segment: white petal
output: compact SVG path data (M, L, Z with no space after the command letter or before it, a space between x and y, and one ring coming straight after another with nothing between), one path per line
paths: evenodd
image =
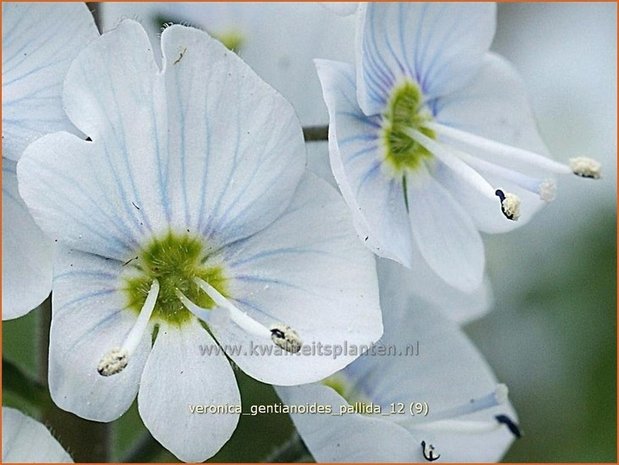
M119 347L135 322L137 314L126 308L125 297L119 287L121 283L118 279L123 263L93 255L59 247L54 264L55 271L52 302L52 320L50 338L49 373L50 392L55 403L61 408L84 418L97 421L113 421L128 409L138 390L139 379L150 348L151 334L147 331L125 369L116 375L105 377L98 374L97 367L102 357L114 348Z
M383 112L390 91L394 84L404 76L412 79L419 84L427 100L450 93L466 84L477 73L483 56L487 51L494 35L496 19L496 7L494 3L376 3L362 4L359 8L359 27L357 35L357 93L359 104L367 116Z
M282 385L302 384L324 378L350 363L357 356L349 352L338 357L320 355L316 347L319 342L335 351L335 345L341 349L345 341L350 345L369 345L383 334L374 261L372 256L362 245L355 236L347 209L340 197L326 182L308 174L302 182L289 209L270 227L226 250L220 260L230 267L226 271L230 278L230 298L235 305L268 328L277 323L287 324L296 330L305 345L299 353L293 355L275 347L268 336L263 338L248 334L232 322L212 326L215 336L224 347L243 347L242 354L229 353L230 357L249 375L263 382ZM269 353L258 355L250 349L251 345Z
M405 207L404 196L401 181L394 179L383 172L380 135L380 120L376 117L365 117L355 102L354 67L342 63L316 59L316 66L323 88L323 94L330 114L329 137L329 150L332 169L344 198L352 211L357 231L360 237L373 252L381 256L393 259L410 267L411 243L411 235Z
M456 324L445 318L443 312L429 306L419 299L411 295L408 300L402 300L393 307L384 307L385 315L393 312L403 318L385 319L385 335L380 341L386 348L393 344L397 353L405 354L408 347L419 344L418 356L403 355L386 357L368 355L362 357L345 370L360 391L372 401L387 406L394 402L402 402L408 406L410 402L426 402L429 410L427 417L423 417L424 422L431 420L433 414L455 407L468 404L471 399L478 398L494 392L497 382L495 377L484 358ZM414 422L420 419L409 415L400 417L399 423L410 431L415 438L435 445L442 461L454 462L467 461L483 462L499 460L514 439L513 435L503 425L494 431L479 433L455 433L442 430L424 428ZM452 419L456 420L494 422L494 415L507 414L515 421L518 420L509 403ZM389 420L397 420L392 415Z
M348 16L354 14L357 10L358 6L358 2L321 2L320 4L324 7L338 15L343 16Z
M12 408L2 406L2 463L73 463L72 459L45 427L37 421Z
M104 165L111 161L101 144L83 141L67 133L56 133L41 137L27 148L17 166L20 193L36 222L49 237L76 249L124 261L137 249L141 237L152 227L145 205L141 202L139 211L132 203L139 205L136 192L129 193L122 187L127 174Z
M467 131L491 139L548 156L548 152L539 134L523 80L511 64L497 55L488 52L484 58L482 66L474 80L467 86L452 94L438 99L432 103L433 110L439 123ZM543 175L544 173L531 171L529 167L514 163L508 168L525 170L524 172L533 175ZM497 162L492 154L476 150L473 155L484 156L491 162Z
M3 7L2 56L2 148L3 156L16 161L27 145L43 134L61 130L72 130L73 127L64 113L61 100L62 84L69 65L83 47L99 35L92 16L84 3L8 3Z
M421 450L414 437L402 427L384 419L353 413L338 415L340 407L344 408L349 404L330 387L316 384L302 386L288 387L276 387L277 392L286 405L297 406L316 403L321 406L330 406L334 415L324 414L291 414L292 419L304 442L317 462L418 462L422 460Z
M418 179L418 182L408 184L408 203L414 240L421 254L433 271L450 285L463 292L471 292L478 288L482 282L485 263L483 244L471 218L454 199L432 176L428 175Z
M52 251L51 240L46 237L35 223L18 192L15 171L15 165L12 161L5 159L2 164L2 205L3 217L2 228L3 232L2 239L3 260L2 265L2 319L10 319L20 317L36 307L48 296L51 290L52 272Z
M195 228L208 238L215 236L214 242L221 244L246 237L268 225L285 210L304 170L306 158L301 127L290 104L256 75L240 58L203 32L192 28L172 25L162 33L162 46L164 57L164 72L168 96L169 132L168 149L171 155L168 161L170 203L175 206L172 223Z
M215 348L215 342L205 329L195 320L180 327L168 325L160 327L154 346L144 369L138 397L139 412L145 424L153 436L168 450L185 462L201 462L213 456L230 438L236 427L240 415L232 413L192 413L192 407L205 407L239 406L241 402L236 380L229 362L223 352L214 352L209 355L202 355L201 347L209 345Z
M394 308L408 308L404 303L414 294L427 304L439 309L450 319L461 324L465 324L486 314L492 307L493 300L491 287L487 277L484 277L483 283L471 293L463 292L449 285L432 270L422 257L418 248L414 247L413 261L415 265L413 270L409 270L390 260L377 259L377 268L379 279L381 302L381 306L384 310L383 316L385 326L390 319L404 317L396 314Z

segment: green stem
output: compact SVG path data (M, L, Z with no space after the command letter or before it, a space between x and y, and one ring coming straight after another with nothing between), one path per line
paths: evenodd
M120 463L142 463L151 462L165 452L161 445L154 439L150 433L145 432L133 445L129 451L121 458Z
M9 360L2 358L2 370L4 383L2 388L20 397L35 406L42 409L47 408L52 404L51 398L44 384L33 378L18 366Z
M314 461L310 453L297 432L294 432L288 441L275 449L263 462L267 463L296 462L312 462Z
M324 141L328 141L328 126L313 126L303 127L303 131L304 139L307 142Z
M44 424L49 427L59 441L72 457L75 462L107 462L109 458L110 440L110 428L108 424L88 421L57 407L54 403L50 402L42 411ZM51 297L47 298L39 308L40 316L39 350L40 358L40 384L47 385L48 369L48 354L51 317ZM79 389L79 386L74 386L74 389Z

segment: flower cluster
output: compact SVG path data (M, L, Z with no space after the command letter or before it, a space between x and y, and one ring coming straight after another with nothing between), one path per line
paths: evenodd
M3 14L3 144L4 269L3 318L16 318L35 308L51 291L52 313L49 346L49 390L54 404L87 420L110 423L125 413L136 399L141 419L153 437L182 461L203 461L215 455L236 431L239 411L197 415L187 405L242 405L233 366L260 382L274 385L284 404L318 403L338 412L343 406L353 412L342 416L291 415L299 435L317 461L498 461L521 430L506 391L458 325L491 309L481 232L505 232L528 221L554 194L554 175L568 173L599 179L600 164L581 156L562 164L549 158L536 129L521 80L508 62L488 50L495 31L495 4L379 4L331 6L340 13L357 15L355 64L319 59L315 63L329 117L328 146L331 169L340 191L308 170L303 132L292 105L260 77L233 51L241 46L227 46L200 29L177 24L164 28L155 46L140 23L125 19L100 36L84 4L9 4ZM3 460L71 460L44 428L13 409L4 409ZM387 345L402 349L413 340L422 349L417 358L399 354L391 358L345 353L336 358L302 350L318 343L329 347ZM49 443L49 455L29 456L27 442ZM427 405L401 415L398 406Z

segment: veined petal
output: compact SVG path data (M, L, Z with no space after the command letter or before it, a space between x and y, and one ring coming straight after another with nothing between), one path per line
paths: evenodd
M73 461L69 455L49 432L44 425L15 409L7 407L2 407L2 463L72 463Z
M539 134L523 81L511 64L497 54L488 53L484 57L478 73L469 85L449 95L443 96L430 103L438 123L462 130L500 142L548 156L548 151ZM531 170L530 166L502 160L500 165L534 176L544 176L545 173L535 170ZM491 163L497 161L492 152L488 153L475 149L475 156L482 156ZM450 143L466 151L466 146L447 139Z
M136 321L137 315L126 308L125 298L119 288L120 282L118 278L122 269L122 263L91 254L59 247L54 262L55 273L53 287L52 308L53 312L50 334L49 377L50 392L55 403L61 408L93 421L112 421L124 413L130 406L138 390L139 381L150 347L151 337L148 330L123 371L113 376L103 377L96 371L100 361L110 350L120 346Z
M276 391L286 405L294 406L317 403L322 406L330 406L334 415L320 414L291 414L292 419L300 435L317 462L421 462L423 458L417 441L405 428L383 419L349 412L338 417L341 408L346 408L349 404L338 394L332 388L318 384L311 385L288 387L275 387Z
M372 256L355 237L347 208L339 196L326 182L308 174L299 186L293 202L282 216L266 230L230 247L221 258L229 267L226 271L230 276L230 293L233 303L267 328L278 323L288 325L296 331L304 344L299 354L289 354L276 347L268 336L262 338L249 334L232 322L211 326L214 334L223 347L243 347L240 354L228 353L242 370L260 381L282 385L291 385L312 382L327 376L350 363L358 354L345 353L338 357L330 357L319 353L316 348L318 343L331 348L355 345L369 345L381 336L382 328L374 261ZM251 346L256 347L259 353L252 352Z
M74 130L63 109L61 100L63 80L71 62L85 45L98 36L93 17L84 3L22 3L13 2L3 5L2 27L2 150L3 156L16 161L28 144L44 134L62 130Z
M474 77L493 39L496 23L496 5L492 3L405 3L369 3L360 5L356 48L357 58L357 97L360 107L366 115L374 115L383 111L393 85L406 75L419 84L426 100L446 95L462 87Z
M446 318L443 312L429 306L410 293L408 300L403 300L392 308L385 307L385 312L393 312L403 318L385 319L385 334L381 341L386 347L393 343L398 351L405 355L407 346L419 344L419 356L401 355L387 358L365 355L344 371L350 375L357 390L373 402L388 406L393 402L427 402L429 414L425 417L405 416L400 418L388 417L389 421L396 421L418 439L435 446L443 461L452 462L472 461L477 462L494 462L501 458L514 438L507 428L496 423L497 429L481 433L455 432L440 428L439 422L435 422L429 427L434 415L457 406L469 404L471 399L476 399L493 392L497 385L496 379L483 357L457 325ZM495 415L507 414L517 421L513 407L508 403L454 418L454 421L478 421L493 424Z
M172 223L196 229L208 239L215 235L217 244L225 244L250 235L266 227L285 210L304 170L306 158L300 125L289 103L255 74L239 57L202 31L181 26L171 26L164 31L161 38L164 58L164 74L168 100L168 150L170 154L181 154L168 159L168 190L171 204L177 206L172 213Z
M356 104L355 93L354 70L352 66L342 63L316 59L316 65L323 89L323 95L330 114L329 137L329 150L332 169L343 196L352 211L358 235L373 252L381 256L393 259L410 267L411 243L411 234L405 206L402 182L383 173L381 153L380 122L378 118L366 117Z
M128 192L122 187L127 173L111 168L113 162L103 144L83 141L68 133L56 133L41 137L28 147L17 166L20 193L37 223L48 236L78 250L125 261L138 245L141 237L154 220L138 197L137 191Z
M180 327L165 325L160 327L153 349L147 361L141 381L138 402L140 414L145 424L153 436L180 459L187 462L201 462L212 456L224 445L234 432L239 418L239 414L229 413L216 414L200 412L201 407L241 406L241 402L236 380L229 362L223 352L214 351L206 356L202 351L204 346L217 347L213 338L195 320Z
M471 292L478 288L482 282L485 263L483 244L480 236L471 218L446 190L430 175L426 175L409 185L407 194L413 238L422 256L433 271L450 285L463 292Z
M47 238L35 223L18 192L15 170L15 163L5 158L2 164L2 198L3 218L2 227L3 231L2 238L3 261L2 272L3 291L2 296L2 319L12 319L24 315L37 306L48 296L51 290L52 274L52 249L51 240Z

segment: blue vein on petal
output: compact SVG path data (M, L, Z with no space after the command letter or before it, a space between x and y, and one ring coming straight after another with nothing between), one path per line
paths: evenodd
M65 352L70 352L74 350L76 346L77 346L84 341L84 339L94 333L101 332L102 327L109 326L112 322L124 309L117 309L112 313L107 316L102 320L96 322L96 323L81 334ZM128 332L130 329L126 331Z
M360 192L364 185L366 183L375 177L379 172L381 165L381 161L375 161L370 168L365 174L357 186L357 194L356 192L357 198L360 194Z
M233 262L229 264L232 267L234 267L246 264L256 260L258 260L276 255L283 254L312 254L332 256L329 252L319 250L302 248L290 247L286 247L288 248L283 248L266 251L261 252L252 256Z
M105 289L91 292L80 296L70 300L64 302L58 307L57 312L60 313L64 311L71 306L92 298L97 297L113 294L113 293L117 292L117 289L112 288L110 289Z
M123 230L127 226L120 219L122 228L117 224L114 217L109 215L99 207L99 204L90 197L88 191L84 189L72 179L48 165L40 163L39 167L48 171L55 177L62 180L80 191L85 199L110 222L115 224L116 228ZM103 223L99 222L99 228L94 228L88 223L82 222L77 216L71 215L68 209L58 208L64 211L75 222L102 239L105 244L109 244L110 240L115 240L122 249L115 249L118 251L123 250L123 254L132 249L118 237L111 237L100 232L106 230L107 223ZM125 230L124 234L126 239L135 245L137 243L131 234ZM58 186L52 186L44 177L40 177L39 182L43 183L52 190ZM54 200L52 196L48 196L46 201L52 201L56 207L61 207L62 204ZM78 210L81 210L80 205L76 203L70 198L64 197L67 202L76 206ZM94 215L91 219L95 219Z
M68 271L58 274L54 276L54 280L61 280L67 278L90 277L114 280L118 277L118 273L99 271L80 271L74 270L72 271Z

